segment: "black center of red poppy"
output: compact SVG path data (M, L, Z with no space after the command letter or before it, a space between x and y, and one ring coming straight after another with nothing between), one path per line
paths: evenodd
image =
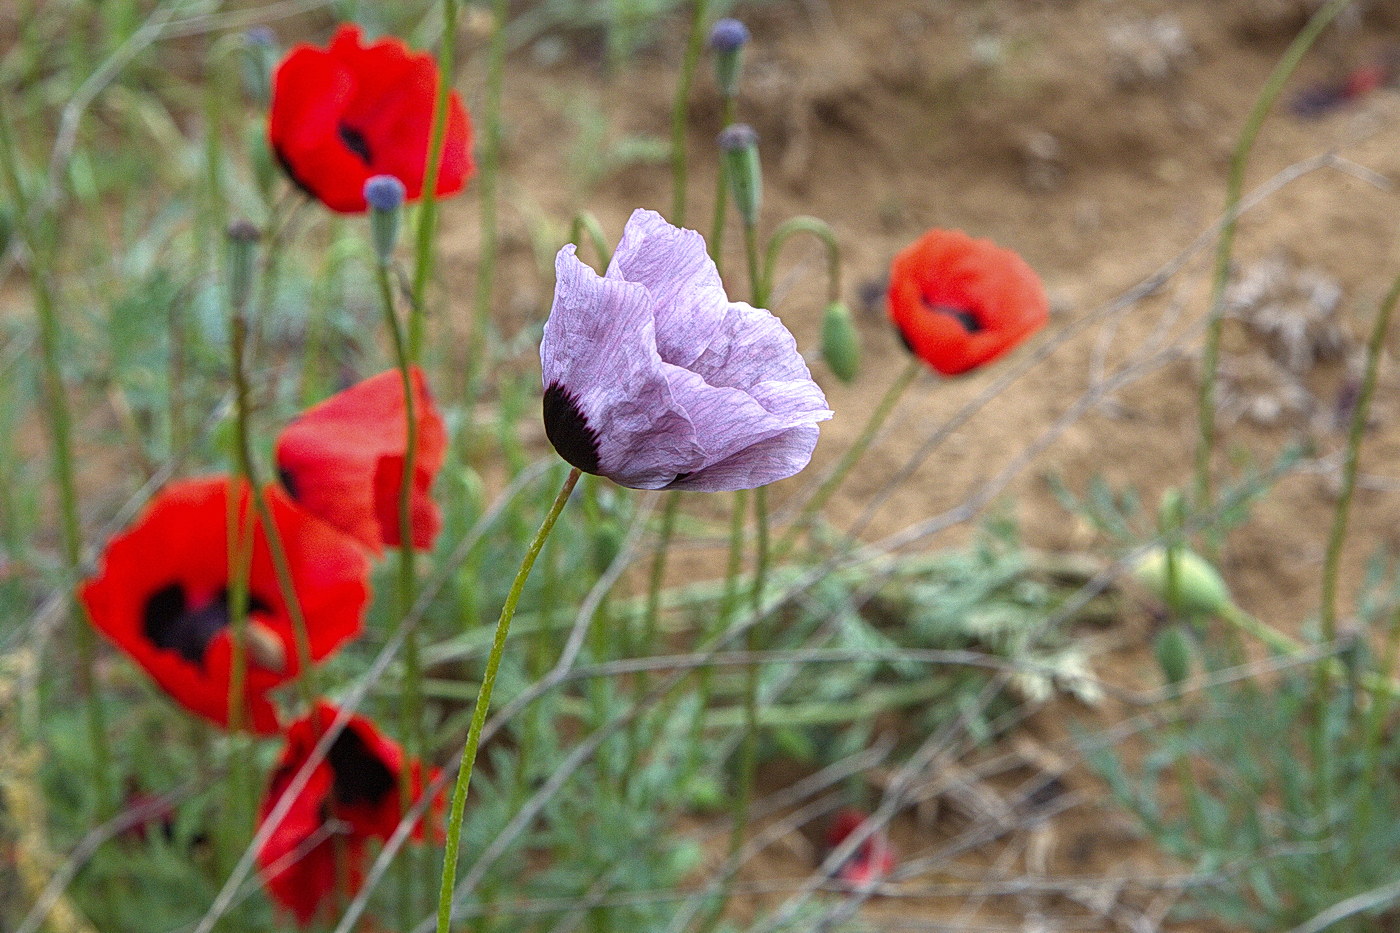
M954 318L965 330L969 334L981 333L985 328L977 316L967 309L954 306L935 303L926 298L921 299L925 307L932 312Z
M557 383L553 383L545 389L543 404L543 419L548 439L562 457L573 466L588 473L600 473L598 432L589 426L579 406L577 397Z
M203 666L209 643L231 622L227 589L222 591L206 604L199 606L189 606L183 585L174 582L155 592L147 599L143 612L143 630L147 639L158 648L177 652L184 660ZM248 612L271 612L270 606L254 594L249 595Z
M363 133L341 121L337 127L339 137L344 144L364 162L367 166L371 164L372 159L370 147Z
M290 497L294 500L299 500L298 488L294 475L290 470L279 467L277 471L278 478Z
M386 763L377 755L373 753L355 729L347 726L331 745L327 757L333 773L333 793L338 804L350 806L361 804L369 806L376 806L397 787L397 779Z

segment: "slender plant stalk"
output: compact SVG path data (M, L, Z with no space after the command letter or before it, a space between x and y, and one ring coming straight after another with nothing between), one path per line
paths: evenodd
M672 194L672 223L677 226L685 226L687 191L687 152L686 139L688 124L688 105L694 74L703 43L705 24L708 12L709 0L695 0L691 25L672 110L671 164L673 189Z
M729 186L726 163L723 158L717 161L716 184L711 231L708 245L711 257L718 271L723 269L723 244L727 220ZM727 127L737 119L737 99L731 96L725 96L722 103L722 125Z
M641 630L641 644L644 650L653 650L658 636L661 598L669 549L673 536L683 493L679 490L670 490L664 493L666 500L661 519L649 581ZM641 672L636 680L638 700L647 693L647 675Z
M463 364L464 379L463 396L466 401L466 418L471 419L480 376L486 368L485 356L489 346L488 336L494 293L498 248L500 163L502 147L502 107L506 54L506 27L509 11L509 0L494 0L492 7L493 18L488 54L486 85L482 111L481 159L476 179L480 200L481 247L467 356ZM469 422L459 434L465 444L471 435Z
M765 295L771 295L775 279L777 262L784 246L796 235L806 233L818 239L825 248L827 261L828 303L836 303L840 298L841 290L840 248L834 232L828 223L817 218L803 215L791 218L779 225L770 238L766 250L763 276Z
M427 284L431 277L435 254L433 244L435 235L438 203L436 189L445 148L449 106L454 78L458 11L458 0L443 0L444 29L439 57L439 76L420 201L416 239L415 262L412 281L408 349L410 359L417 361L421 347L423 324L422 314Z
M1381 354L1396 304L1400 301L1400 275L1392 283L1378 311L1369 339L1362 382L1350 423L1342 472L1342 484L1335 511L1324 562L1320 625L1323 642L1331 642L1336 636L1336 607L1340 558L1346 534L1359 466L1359 453L1378 379ZM1381 728L1393 704L1393 699L1387 692L1373 698L1366 736L1366 777L1360 786L1365 788L1375 787L1374 779L1380 756ZM1400 648L1400 626L1392 619L1383 657L1382 675L1388 683L1393 676L1397 653ZM1327 679L1325 666L1318 664L1315 694L1319 704L1323 701ZM1362 793L1362 806L1367 809L1372 795Z
M510 626L525 584L543 546L561 513L581 475L580 469L572 468L527 551L501 611L475 706L454 789L448 823L437 918L437 933L448 933L451 920L452 901L466 799L484 725Z
M38 321L46 416L52 450L52 478L58 494L66 592L72 593L81 575L81 534L72 446L72 421L59 358L61 327L53 284L52 252L56 231L49 229L42 235L34 229L36 224L57 222L51 215L37 220L30 213L31 205L20 176L18 155L14 143L7 95L0 94L0 165L14 205L18 231L28 251L35 308ZM107 737L105 708L97 685L95 667L96 641L84 608L75 601L74 638L77 649L79 686L87 707L88 738L93 758L94 826L108 819L116 809L115 780Z
M1198 398L1198 439L1195 457L1195 508L1206 509L1211 497L1210 463L1215 429L1215 394L1223 326L1224 299L1248 160L1264 122L1291 75L1322 32L1352 0L1331 0L1314 14L1286 50L1266 82L1248 116L1233 153L1228 175L1225 214L1216 252Z
M801 510L792 527L775 549L776 559L780 560L790 552L798 537L825 505L867 450L909 387L922 369L923 364L917 357L911 356L903 371L894 381L876 406L861 433Z
M569 241L581 247L583 243L583 235L587 234L589 241L594 247L600 265L605 269L610 264L612 253L603 230L596 216L590 211L583 210L576 213L571 224Z
M405 400L405 432L406 444L397 507L400 540L396 598L399 617L405 619L412 609L415 595L415 555L412 510L413 477L416 466L418 432L416 402L409 352L395 311L394 292L387 262L376 262L376 272L385 324L390 335ZM419 631L415 627L407 633L404 643L404 669L401 722L409 759L422 759L426 752L423 717L421 646ZM401 919L406 928L412 925L414 910L414 870L408 857L400 859ZM399 788L402 809L406 812L413 804L412 769L406 765L400 769Z

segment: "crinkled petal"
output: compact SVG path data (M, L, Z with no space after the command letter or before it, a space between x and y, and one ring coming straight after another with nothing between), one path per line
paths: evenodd
M668 488L715 492L754 488L793 476L809 463L820 433L815 425L804 425L790 429L751 445L720 461L687 476L677 478Z
M583 421L584 430L568 432L575 441L562 440L566 426L560 418L546 418L546 427L555 446L573 464L634 488L659 488L671 482L678 472L703 465L704 454L689 420L673 398L663 362L656 351L648 291L641 285L601 277L575 257L573 246L565 246L556 259L557 286L555 300L540 346L545 392L565 397L572 414ZM583 448L592 439L592 463Z

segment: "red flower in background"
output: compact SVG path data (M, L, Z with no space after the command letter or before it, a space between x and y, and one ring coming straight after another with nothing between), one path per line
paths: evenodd
M892 263L889 300L891 318L912 351L940 373L956 376L997 358L1043 326L1048 317L1048 303L1038 275L1015 253L956 230L932 229L896 256Z
M893 871L895 864L894 851L884 831L880 829L875 831L858 846L853 854L837 868L835 878L855 886L862 886L882 880ZM869 815L855 809L846 809L837 813L829 830L826 841L829 850L833 850L864 825Z
M289 808L287 815L258 852L257 861L273 899L292 912L303 926L313 921L336 892L352 897L361 884L364 843L370 839L387 839L398 826L402 815L400 783L404 760L400 746L381 734L367 718L352 715ZM260 818L265 822L338 714L335 706L320 701L312 713L292 724L287 731L286 745L263 802ZM421 799L425 786L438 776L437 768L425 773L419 761L408 763L413 800ZM440 793L431 805L429 817L439 823L444 801ZM413 839L423 839L423 821L414 827Z
M81 588L80 596L95 627L136 661L178 702L191 711L224 726L230 726L231 634L230 630L228 525L231 483L227 476L173 482L157 495L134 525L108 542L99 573ZM369 569L363 553L343 535L297 508L279 490L268 488L267 499L288 560L293 585L307 625L311 658L321 660L361 630ZM248 646L241 725L263 735L277 732L280 723L266 692L294 678L299 670L294 625L279 586L267 539L260 526L253 537L248 599ZM248 486L240 482L236 501L244 529L255 525Z
M333 210L346 213L366 211L363 184L374 175L392 175L404 183L409 201L422 196L439 73L432 56L413 52L398 39L388 38L363 46L359 26L342 25L325 49L305 44L296 45L275 69L269 119L269 137L274 153L293 182ZM461 191L472 172L470 121L459 95L453 91L449 100L445 142L435 190L439 197Z
M309 409L284 429L276 442L276 462L282 482L299 505L364 544L375 553L401 545L399 500L407 442L405 398L399 371L391 370L369 378ZM446 456L446 430L421 373L416 367L412 369L417 439L411 498L413 545L420 549L429 549L441 526L441 514L430 496L430 487Z

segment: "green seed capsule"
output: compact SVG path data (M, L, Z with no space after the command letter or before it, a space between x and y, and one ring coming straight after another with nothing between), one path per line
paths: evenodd
M1194 652L1190 637L1182 627L1174 625L1161 631L1157 637L1154 646L1154 652L1166 684L1169 688L1178 689L1189 677L1191 672Z
M1165 548L1159 546L1153 548L1137 562L1132 571L1137 580L1165 602L1171 604L1174 594L1176 603L1174 608L1189 615L1217 615L1230 611L1234 606L1224 580L1210 563L1192 551L1183 547L1174 549L1175 594L1169 592L1168 552Z
M860 339L850 311L843 302L834 302L826 308L823 321L821 348L823 357L831 370L842 382L851 383L858 374L860 361Z

